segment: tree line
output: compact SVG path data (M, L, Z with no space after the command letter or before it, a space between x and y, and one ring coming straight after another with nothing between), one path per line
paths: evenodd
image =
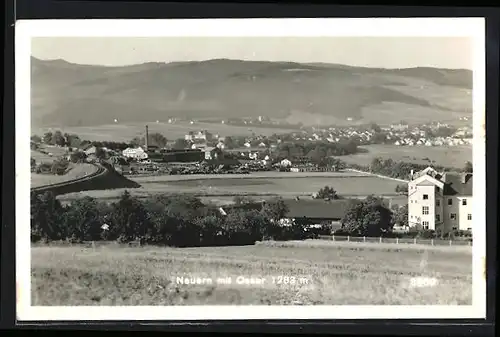
M280 240L305 239L308 234L302 225L283 227L278 224L278 220L284 217L288 210L281 199L270 200L259 210L237 210L224 215L217 208L204 205L199 198L187 196L157 196L142 201L127 192L123 193L118 201L110 204L88 197L77 200L68 205L63 205L49 192L42 194L31 193L31 242L65 240L73 242L94 241L104 240L124 243L138 240L142 243L182 247L197 246L254 244L257 240L268 239Z
M237 206L227 208L228 212L222 212L217 207L203 204L199 198L183 195L172 196L160 195L144 199L139 199L124 191L118 201L110 204L90 197L84 197L64 206L50 191L40 195L32 191L31 198L31 242L67 241L76 243L90 241L116 241L122 243L138 241L144 244L163 245L180 247L243 245L252 244L260 240L301 240L329 234L357 236L378 237L404 236L437 237L446 234L414 228L408 234L397 234L392 231L395 224L404 226L407 222L408 212L407 206L388 209L382 199L372 196L362 200L351 199L342 221L342 228L332 233L332 226L326 223L321 228L315 229L308 228L309 221L296 221L287 226L280 225L280 220L285 219L289 209L281 198L275 198L267 201L259 207L241 207L252 204L253 200L237 199ZM323 189L331 195L334 189Z

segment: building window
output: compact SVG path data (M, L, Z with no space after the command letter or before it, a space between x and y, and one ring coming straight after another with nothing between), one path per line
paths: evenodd
M467 216L467 220L472 220L472 214L468 214Z
M467 204L467 199L463 199L462 201L462 205L466 206Z
M452 205L452 199L448 199L448 205Z
M429 207L427 206L422 206L422 214L424 215L428 215L429 213Z
M451 221L452 220L456 220L456 213L451 213L450 216Z
M440 221L440 216L438 213L436 216L436 221L440 222L438 221Z
M436 206L438 206L439 208L440 204L440 200L436 200Z
M428 230L429 228L429 222L427 221L423 221L422 224L424 230Z
M455 227L452 227L452 230L457 230L459 228Z
M428 194L423 194L423 200L428 200Z

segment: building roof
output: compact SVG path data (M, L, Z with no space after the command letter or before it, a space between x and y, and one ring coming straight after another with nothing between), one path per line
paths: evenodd
M232 158L218 158L214 159L206 159L202 161L205 162L210 165L239 165L241 164L239 160Z
M302 199L298 200L294 199L283 199L289 210L287 217L292 218L299 218L322 219L341 220L344 216L352 200L347 199L326 201L322 200L306 200ZM234 209L259 210L262 208L262 203L247 203L249 204L237 205L230 205L223 207L227 211L236 210Z
M473 178L472 174L468 174L462 173L463 174L456 173L452 173L448 172L443 175L442 180L445 184L443 195L455 195L472 196L473 192ZM462 179L465 177L465 184Z
M332 219L339 220L343 218L350 204L350 200L332 200L328 201L320 200L301 200L289 199L284 201L289 209L288 217L295 218L299 218L303 217L310 218Z
M454 195L472 196L473 177L472 173L459 173L449 172L439 173L429 166L428 168L416 173L414 176L414 180L421 176L426 175L430 176L444 183L444 187L443 194L451 196ZM465 183L461 181L465 178Z

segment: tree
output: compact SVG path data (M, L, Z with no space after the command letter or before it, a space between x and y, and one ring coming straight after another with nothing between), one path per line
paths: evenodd
M180 139L177 139L172 147L175 149L179 150L181 149L185 149L189 148L189 142L186 140L182 138L178 138Z
M134 147L143 146L144 144L144 137L134 137L130 142L130 144Z
M370 129L376 133L380 133L381 131L381 129L379 125L375 123L372 123L370 127Z
M48 144L53 144L52 142L53 136L52 132L46 132L43 136L43 143Z
M385 207L381 199L371 196L362 201L356 200L351 201L347 211L342 220L343 228L352 235L369 236L378 236L390 231L392 227L391 211Z
M136 240L138 238L144 238L146 235L151 224L146 210L143 204L136 198L130 195L129 191L125 191L121 196L119 201L113 204L110 216L110 222L112 223L111 232L120 242L128 242Z
M65 174L69 166L69 161L64 158L60 158L53 161L51 168L51 172L52 174L61 175Z
M393 211L392 219L394 225L404 226L408 226L409 225L408 220L408 204L405 205L400 207L399 207L394 210Z
M198 227L198 230L200 234L200 245L205 246L210 246L220 244L227 244L227 237L224 228L222 219L214 215L204 217L199 217L194 220L194 225Z
M86 160L87 156L85 152L81 151L74 151L76 152L72 152L70 156L70 161L73 163L84 163Z
M40 136L36 135L32 135L31 137L31 141L33 141L35 143L41 143L42 139Z
M398 184L395 189L395 192L400 193L407 194L408 192L408 185L406 184Z
M282 198L280 197L264 202L261 212L265 215L270 219L274 221L277 221L286 217L286 215L289 211L289 209Z
M80 147L82 142L78 135L70 134L65 134L66 144L67 146L76 148Z
M337 193L334 189L334 188L327 186L326 186L322 188L317 192L316 197L318 199L326 199L330 200L339 199L339 197Z
M103 160L107 158L107 155L106 151L105 151L100 147L96 147L95 156L99 159Z
M234 141L232 137L228 136L224 138L224 144L226 149L231 149L236 148L238 144Z
M148 145L155 145L159 147L159 148L163 148L167 146L168 141L166 137L159 133L156 132L154 133L149 134Z
M465 164L463 171L467 173L473 173L473 166L472 162L468 161Z
M58 130L53 133L51 143L52 144L60 146L65 146L66 144L66 140L61 131Z
M31 238L32 242L36 242L40 240L48 241L53 240L59 240L64 238L65 234L61 226L61 218L64 210L59 200L57 200L53 193L49 192L42 194L31 193Z
M85 198L75 200L66 210L63 215L61 223L66 232L66 238L79 242L86 241L91 241L100 240L102 231L101 227L104 223L103 215L99 211L98 201L90 197L83 197Z

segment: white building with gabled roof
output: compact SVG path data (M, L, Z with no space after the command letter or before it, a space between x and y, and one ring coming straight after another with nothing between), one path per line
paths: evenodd
M408 222L410 226L420 226L424 229L433 230L440 230L443 234L456 230L472 231L472 173L439 173L431 167L429 167L412 176L412 180L408 184Z

